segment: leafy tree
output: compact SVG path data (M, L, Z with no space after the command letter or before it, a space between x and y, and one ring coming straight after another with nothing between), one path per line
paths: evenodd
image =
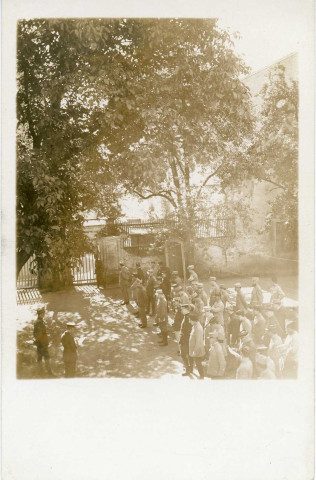
M121 62L129 47L126 25L120 20L57 20L20 21L18 25L18 46L17 50L18 72L17 116L18 120L17 139L17 273L30 256L35 254L37 265L40 273L50 271L57 278L63 277L63 271L71 266L73 259L77 258L89 247L83 232L83 212L93 208L110 217L116 217L119 213L118 201L119 189L111 164L100 169L100 163L105 147L99 140L101 126L103 139L107 140L106 145L115 144L117 149L129 140L127 130L124 135L119 127L132 120L128 108L119 108L116 101L117 95L125 98L126 85L120 85L124 67Z
M144 37L149 39L146 51L138 51L138 61L142 74L139 78L140 93L135 96L144 124L142 136L126 150L112 157L126 191L145 199L159 197L167 201L173 208L173 215L181 220L182 231L178 233L188 242L193 238L195 229L194 220L201 216L204 200L205 187L210 185L212 179L224 177L233 162L237 163L245 153L248 145L245 140L251 134L253 123L249 91L239 78L249 70L234 52L233 40L227 32L219 28L215 20L164 19L143 22ZM206 196L210 197L210 187Z
M283 221L286 227L286 235L288 243L292 245L293 252L297 249L298 227L298 85L297 81L286 79L284 66L280 65L269 74L269 80L262 88L261 95L263 100L257 133L254 145L251 149L251 160L255 159L255 175L259 180L269 182L276 194L270 202L271 210L267 218L267 228L270 230L272 219L277 219Z

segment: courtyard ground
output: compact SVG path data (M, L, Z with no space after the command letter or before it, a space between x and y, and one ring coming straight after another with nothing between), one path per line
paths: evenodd
M179 376L183 370L181 359L177 351L177 345L171 330L169 337L169 345L163 348L158 345L158 328L153 325L153 319L149 316L147 329L140 329L133 306L121 306L121 296L119 288L100 289L93 285L73 286L64 292L42 293L35 289L18 293L23 304L18 305L17 334L17 378L24 379L44 377L46 375L38 372L36 362L36 349L33 342L33 324L36 317L35 309L38 303L45 303L47 307L46 323L49 337L51 342L49 347L52 370L57 377L62 377L64 372L60 339L64 329L64 325L70 315L75 315L76 337L78 344L78 352L77 375L81 377L161 378L167 376ZM297 277L280 277L279 281L287 296L292 299L297 299ZM232 287L239 280L246 287L250 287L251 279L227 278L222 281L227 287ZM268 290L272 284L269 278L260 280L262 287ZM206 281L204 290L208 291L208 285Z

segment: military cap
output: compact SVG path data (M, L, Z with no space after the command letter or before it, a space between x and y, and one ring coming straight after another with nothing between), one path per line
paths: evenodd
M243 315L244 311L243 313L243 310L238 309L235 311L236 315Z
M214 281L216 281L216 277L210 277L209 280Z
M119 265L124 266L125 265L124 262L120 261L119 264Z
M194 265L190 265L186 268L189 269L194 269Z
M234 284L234 287L237 288L241 288L241 283L238 282Z
M178 274L178 271L172 271L172 274Z
M189 304L185 303L187 304L181 304L180 307L183 308L189 308Z
M199 282L198 281L197 286L200 288L204 286L203 283Z
M215 330L214 330L210 332L209 335L210 337L214 337L217 338L218 336L218 332Z
M161 289L156 289L156 293L161 294L163 293L163 290Z
M36 312L39 313L45 312L46 309L44 305L41 305L36 308Z
M227 287L223 284L221 284L219 285L221 289L226 289Z

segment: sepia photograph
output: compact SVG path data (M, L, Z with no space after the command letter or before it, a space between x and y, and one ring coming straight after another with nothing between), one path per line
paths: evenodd
M315 321L314 186L314 6L312 0L179 1L79 0L14 0L2 0L2 188L1 473L4 480L309 480L314 476Z
M298 268L298 53L294 51L253 73L245 59L233 47L241 34L221 27L217 19L49 18L18 21L17 30L17 283L18 322L17 337L17 375L18 379L76 377L158 378L183 375L183 381L229 379L292 379L297 377L299 339Z

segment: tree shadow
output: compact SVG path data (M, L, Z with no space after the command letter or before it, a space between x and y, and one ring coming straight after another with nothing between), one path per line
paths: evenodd
M182 365L177 354L177 347L171 333L168 347L162 347L158 346L157 328L152 326L153 320L148 318L148 329L141 329L135 314L136 310L132 305L122 306L120 293L118 289L101 290L94 286L77 286L63 292L47 293L42 295L42 300L47 306L46 322L48 335L51 341L49 348L53 372L58 376L63 376L62 350L60 340L70 313L76 325L76 335L78 346L77 376L86 377L152 378L160 378L167 375L178 375L182 370ZM27 312L24 305L24 312L20 309L21 314L28 315L20 324L17 334L17 378L47 378L45 374L38 374L36 362L36 349L33 342L33 323L36 317L35 312L29 308Z

